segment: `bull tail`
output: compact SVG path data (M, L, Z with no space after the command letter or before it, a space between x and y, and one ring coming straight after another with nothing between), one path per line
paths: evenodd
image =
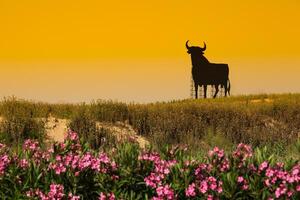
M228 83L227 90L230 97L230 88L231 86L229 78L227 82Z

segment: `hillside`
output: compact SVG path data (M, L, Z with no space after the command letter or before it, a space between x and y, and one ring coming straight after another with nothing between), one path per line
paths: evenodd
M128 104L119 102L98 100L89 103L75 104L51 104L24 100L13 97L5 98L0 102L0 114L6 123L1 123L1 133L9 132L17 138L10 138L11 140L18 139L16 132L27 135L31 132L36 135L45 131L43 127L47 127L40 119L50 119L53 129L49 131L53 138L58 137L58 140L62 140L62 136L55 136L55 130L61 132L66 129L54 123L54 117L60 122L63 122L65 127L73 129L81 134L89 135L93 135L102 128L97 126L98 123L110 124L111 130L117 123L127 125L136 133L145 137L155 146L159 146L162 144L187 144L193 148L199 148L199 145L203 145L203 141L215 136L220 137L223 141L236 144L242 142L248 143L257 146L268 144L273 145L279 143L283 145L288 145L300 136L300 94L275 94L273 95L260 95L238 96L226 98L213 99L185 100L166 102L161 102L146 104ZM32 124L32 121L39 121L39 123ZM123 132L127 129L121 129ZM49 126L49 121L46 120Z
M0 104L0 198L5 199L135 199L279 199L300 199L300 137L300 94L285 94L280 95L237 96L224 99L187 100L146 104L130 104L108 101L97 101L86 104L51 104L22 100L11 97L3 99Z

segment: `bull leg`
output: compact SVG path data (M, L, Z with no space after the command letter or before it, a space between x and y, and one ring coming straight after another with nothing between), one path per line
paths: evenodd
M225 81L224 88L225 92L223 93L225 93L224 97L227 97L228 90L227 83Z
M199 98L198 97L198 84L195 83L194 85L195 89L195 99Z
M207 85L204 85L204 98L207 98Z
M214 98L216 98L219 91L219 86L217 84L213 86L215 86L215 93L213 97Z

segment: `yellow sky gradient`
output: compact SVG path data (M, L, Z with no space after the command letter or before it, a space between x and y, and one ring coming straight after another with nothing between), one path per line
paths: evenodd
M15 95L19 97L53 102L62 101L75 102L101 98L143 102L184 98L189 97L190 73L190 60L184 45L187 38L195 45L202 45L204 40L207 45L206 56L212 62L229 63L233 94L269 92L300 92L300 80L297 75L300 71L300 0L279 1L269 0L259 1L238 1L234 0L212 1L191 0L187 1L156 0L148 1L131 0L127 1L98 1L87 0L83 1L55 0L0 0L0 96Z

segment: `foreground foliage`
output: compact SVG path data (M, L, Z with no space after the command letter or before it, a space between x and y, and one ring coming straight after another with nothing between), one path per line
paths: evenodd
M300 163L295 160L289 160L284 163L276 161L273 155L267 153L266 149L257 149L253 151L251 147L241 143L233 152L226 154L223 150L216 147L209 151L207 156L196 158L187 156L185 146L178 146L171 148L167 148L159 154L150 149L141 150L135 142L121 144L107 152L92 149L78 137L76 133L70 131L63 143L57 143L47 148L42 148L36 140L26 140L20 149L13 151L4 145L0 143L0 196L4 199L99 199L152 199L156 200L161 199L300 199Z

